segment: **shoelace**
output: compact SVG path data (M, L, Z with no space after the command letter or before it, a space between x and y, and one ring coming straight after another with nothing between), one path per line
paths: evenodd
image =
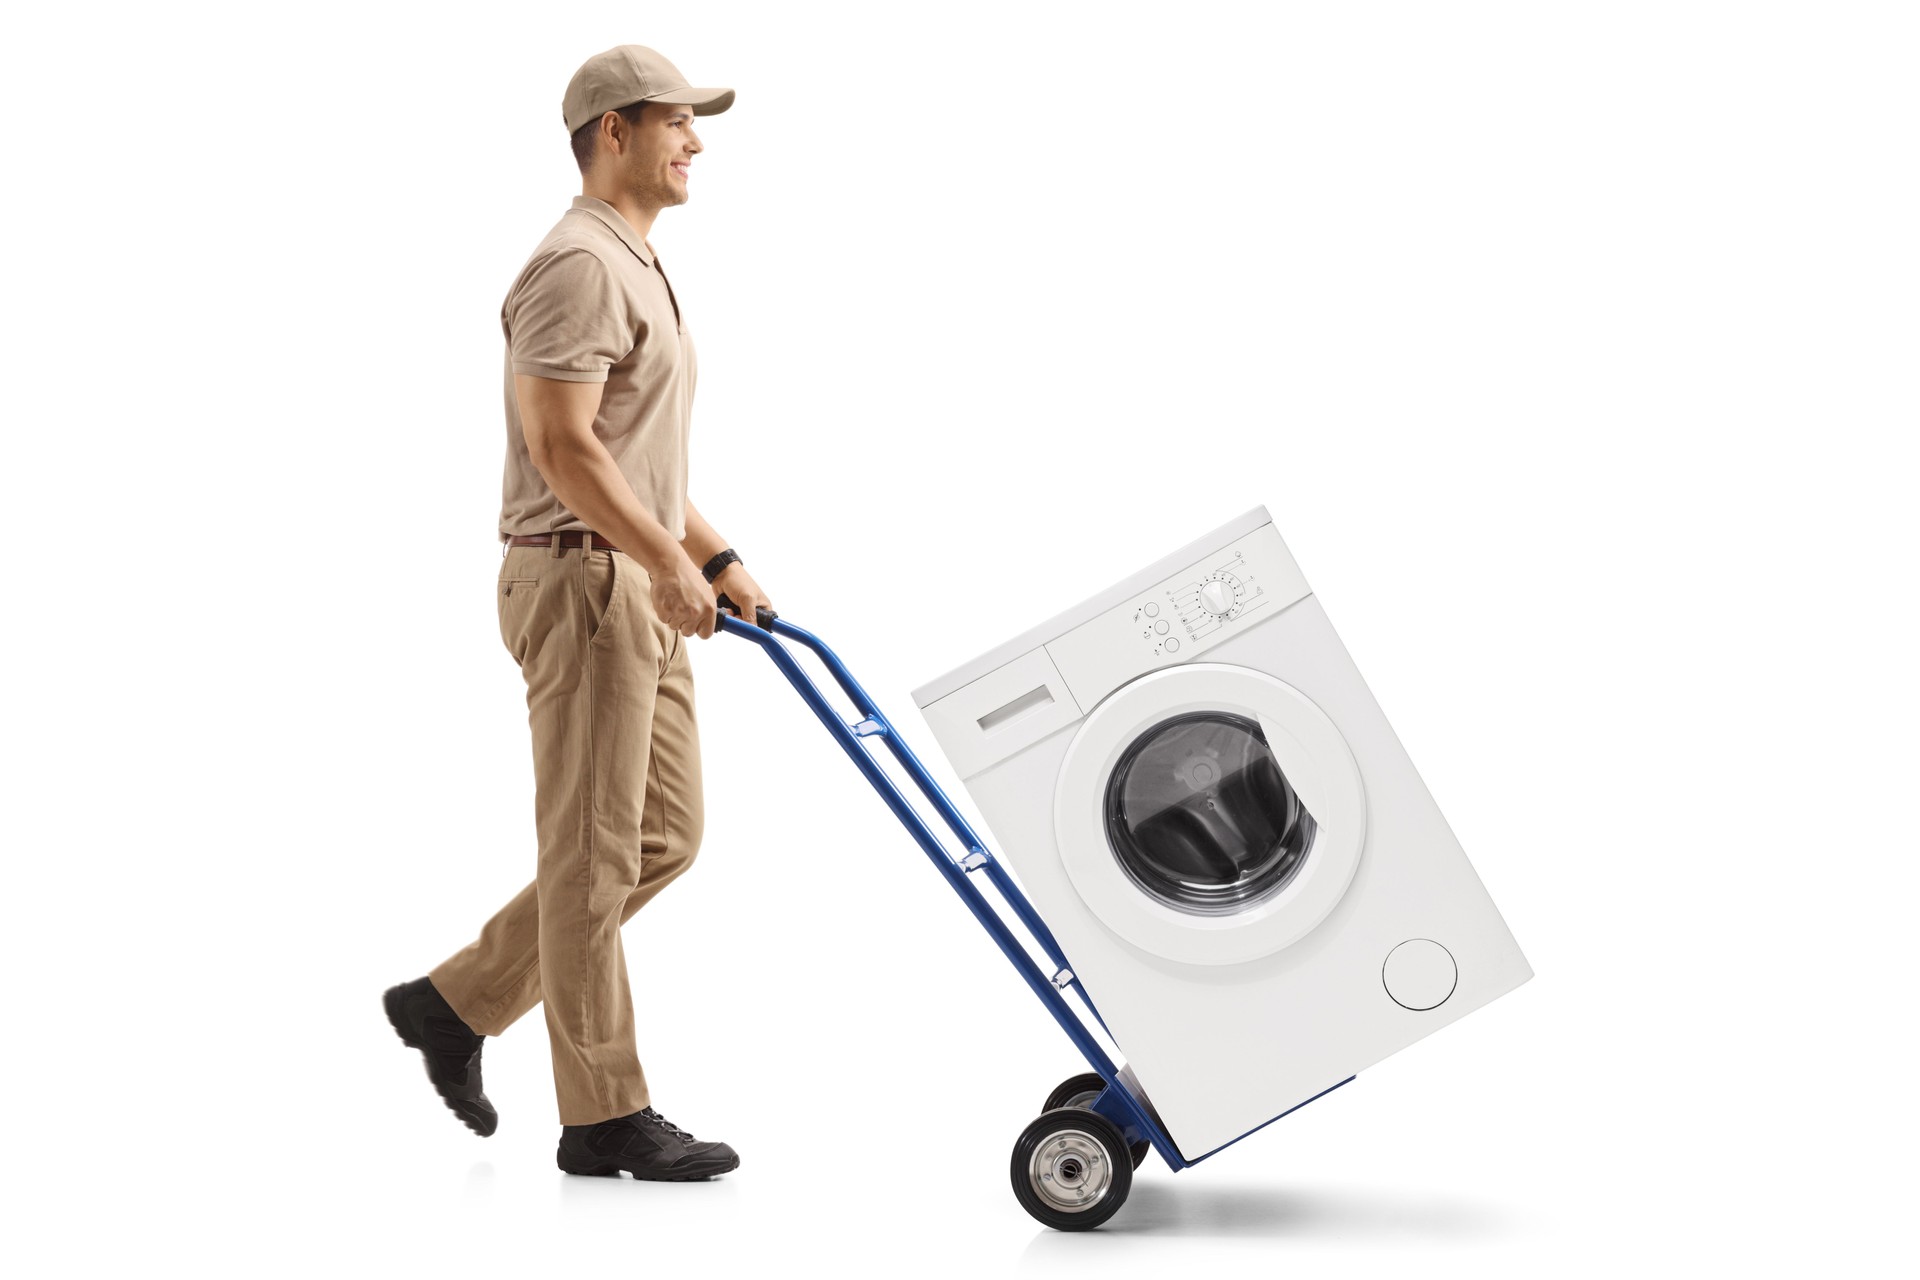
M674 1125L650 1106L643 1109L640 1114L647 1117L653 1122L681 1140L689 1142L697 1141L692 1134Z

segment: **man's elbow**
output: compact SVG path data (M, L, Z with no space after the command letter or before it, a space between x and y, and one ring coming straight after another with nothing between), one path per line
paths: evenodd
M550 478L555 470L566 466L567 462L580 454L580 442L565 428L530 426L524 435L530 461L543 476Z
M524 436L529 459L537 470L544 476L548 475L554 461L554 448L550 437L543 432L527 431Z

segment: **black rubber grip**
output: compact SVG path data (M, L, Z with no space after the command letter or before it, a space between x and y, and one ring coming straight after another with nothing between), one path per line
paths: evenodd
M770 631L772 620L778 616L776 611L766 606L756 606L756 625L762 629ZM739 607L724 593L720 593L716 599L720 610L738 617L740 613Z

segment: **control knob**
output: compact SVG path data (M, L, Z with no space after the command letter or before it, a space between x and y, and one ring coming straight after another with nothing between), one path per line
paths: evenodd
M1223 615L1231 611L1235 603L1233 589L1227 582L1216 579L1204 584L1200 592L1200 604L1212 615Z

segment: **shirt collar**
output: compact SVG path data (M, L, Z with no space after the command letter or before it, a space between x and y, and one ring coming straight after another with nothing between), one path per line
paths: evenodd
M618 210L606 202L594 197L580 195L572 198L571 209L584 211L599 219L609 227L635 256L648 267L653 267L653 256L642 238Z

